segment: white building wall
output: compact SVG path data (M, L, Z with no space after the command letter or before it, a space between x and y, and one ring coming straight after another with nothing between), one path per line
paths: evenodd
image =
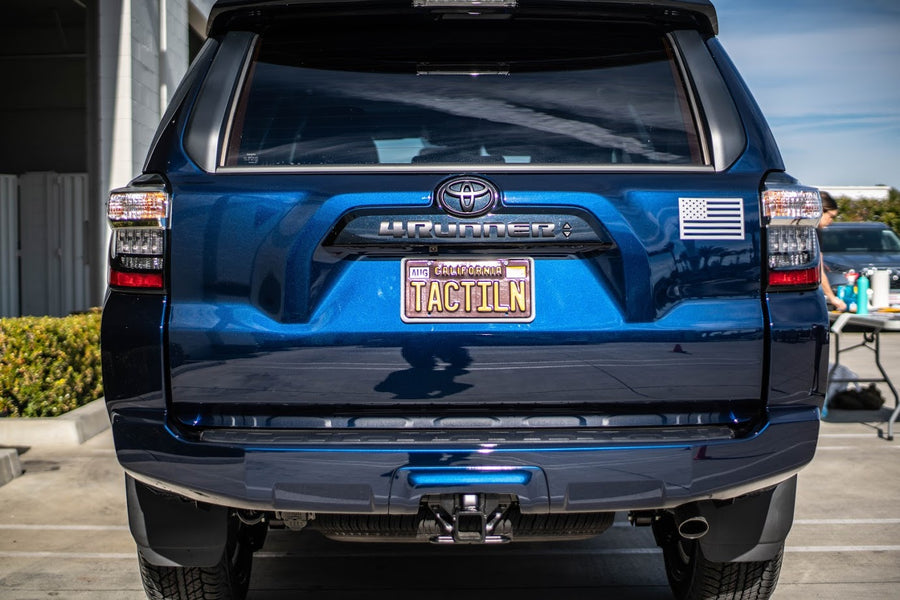
M165 106L188 67L188 0L99 0L99 82L101 166L101 190L107 190L125 185L140 172L148 149ZM165 17L165 25L161 27L160 16Z
M178 84L188 67L188 11L187 0L131 0L131 38L132 158L132 177L139 173L162 115Z
M131 92L132 108L132 175L138 174L160 118L159 104L160 84L160 45L159 0L147 0L139 1L131 0L132 88Z
M160 59L161 64L160 115L164 112L189 64L189 4L187 0L167 0L161 5L164 7L165 25L161 38L164 43ZM160 18L164 17L161 12Z
M883 201L889 199L890 191L890 186L816 186L821 190L826 191L835 198L845 197L852 200L869 199Z

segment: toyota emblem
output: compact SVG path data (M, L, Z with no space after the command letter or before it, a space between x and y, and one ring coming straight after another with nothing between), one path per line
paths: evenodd
M475 217L488 213L495 207L500 195L497 187L485 179L476 177L457 177L446 181L437 189L436 196L438 204L449 214L459 217Z

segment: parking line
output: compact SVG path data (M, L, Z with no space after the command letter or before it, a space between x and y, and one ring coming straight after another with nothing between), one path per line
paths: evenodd
M70 552L18 551L0 551L0 558L31 558L72 559L135 560L137 553L92 553ZM530 555L649 555L661 554L661 550L657 548L624 548L620 549L556 549L523 553L516 553L517 556ZM884 552L900 552L900 545L870 545L866 546L786 546L785 553L861 553ZM286 552L256 552L253 557L259 559L298 558L314 556L321 557L322 553ZM345 558L364 558L383 554L364 553L345 556Z
M128 531L130 527L122 525L55 525L51 524L45 525L13 524L0 524L0 530L25 530L48 531Z
M868 546L786 546L785 552L804 553L841 553L854 552L858 553L863 552L900 552L900 545L872 545Z
M535 555L649 555L661 554L661 549L657 548L584 549L558 549L554 548L529 552L516 552L516 556ZM900 545L871 545L867 546L785 546L785 552L794 553L857 553L880 552L900 552ZM321 557L322 553L288 552L258 552L254 554L254 558L269 559L315 557ZM345 558L362 558L382 555L375 553L348 554Z
M847 518L845 519L795 519L792 523L802 525L861 525L870 524L877 525L900 524L900 518Z
M46 558L69 559L97 559L120 560L132 560L137 558L137 553L94 553L72 552L53 552L31 551L0 551L0 558Z

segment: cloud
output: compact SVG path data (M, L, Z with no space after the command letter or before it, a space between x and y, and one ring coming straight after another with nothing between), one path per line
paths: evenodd
M789 3L770 0L719 0L720 38L765 113L782 150L788 170L804 179L831 179L823 183L846 185L884 183L900 188L900 112L900 3L895 0L795 0Z
M734 40L723 40L723 44L738 66L759 101L771 110L784 114L809 111L836 112L859 112L887 106L900 111L900 78L896 74L900 52L900 37L882 27L867 26L863 27L847 27L841 30L839 45L834 42L832 33L816 32L785 34L758 34Z

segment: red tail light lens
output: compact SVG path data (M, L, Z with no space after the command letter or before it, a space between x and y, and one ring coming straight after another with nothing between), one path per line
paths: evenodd
M163 276L159 273L129 273L110 269L109 276L109 285L116 287L159 289L163 289Z
M778 287L787 286L801 286L805 287L812 286L818 286L820 282L820 269L817 267L800 270L782 271L770 271L769 276L769 285Z

